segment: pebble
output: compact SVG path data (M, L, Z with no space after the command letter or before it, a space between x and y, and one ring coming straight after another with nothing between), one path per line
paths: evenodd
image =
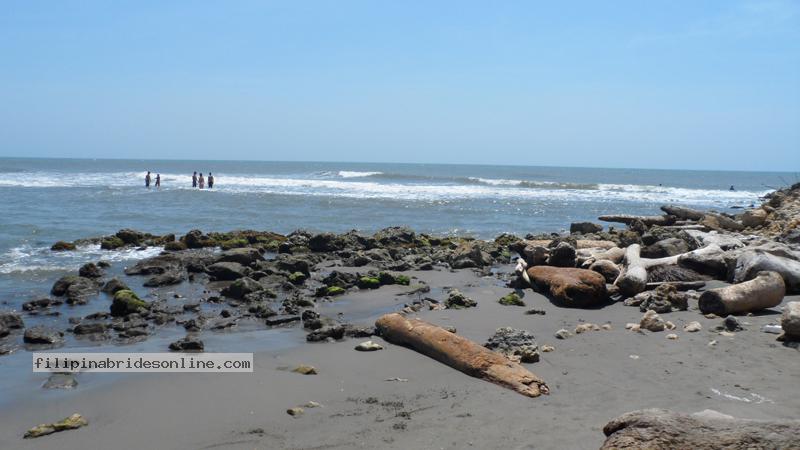
M604 330L608 331L612 329L612 328L611 324L603 324L601 327L602 330Z
M678 339L678 335L673 333L667 335L666 338L672 340L676 340Z
M318 373L315 367L307 365L301 364L291 371L305 375L314 375L318 374Z
M572 336L572 333L565 329L560 329L555 333L555 337L559 339L566 339Z
M715 340L713 340L708 343L709 348L710 347L715 346L717 345L717 341Z
M319 403L314 401L310 401L303 405L306 408L315 408L323 406Z
M291 416L296 417L301 416L305 412L304 408L300 407L293 407L295 408L290 408L285 412Z
M370 340L371 341L366 341L359 344L355 347L355 350L360 351L367 352L381 350L384 348L381 345L374 342Z
M555 351L555 347L554 347L550 345L542 345L541 349L543 353L544 352L551 352Z
M702 325L698 322L696 321L692 321L684 326L684 331L689 332L697 332L701 330L702 329Z

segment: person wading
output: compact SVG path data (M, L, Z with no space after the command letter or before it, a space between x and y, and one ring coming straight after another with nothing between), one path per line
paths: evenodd
M151 179L151 175L149 171L148 171L145 177L145 187L148 188L150 187Z
M204 187L205 181L202 173L199 174L198 183L199 189L203 189Z
M197 187L197 173L196 170L193 174L192 179L192 187L195 188Z

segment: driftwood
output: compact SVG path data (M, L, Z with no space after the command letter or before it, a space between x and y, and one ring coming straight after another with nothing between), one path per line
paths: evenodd
M706 213L702 211L697 210L690 208L674 205L663 205L660 209L669 215L675 216L681 219L688 220L696 221L701 219Z
M535 397L549 393L549 389L543 380L523 367L504 356L456 334L434 325L418 319L409 320L397 313L381 316L376 322L376 327L384 339L395 344L407 346L417 351L473 377L480 378L513 390L528 397Z
M612 241L602 240L578 239L576 249L588 249L592 248L603 249L610 249L616 247L616 243ZM536 240L522 240L521 242L526 246L539 246L547 248L552 241L553 240L542 240L538 239Z
M741 231L746 227L741 223L735 220L717 213L708 213L701 219L700 223L712 229L721 229L731 231Z
M607 437L601 449L648 449L657 450L690 449L702 450L721 449L737 450L754 449L781 449L800 448L800 421L769 422L741 419L709 410L689 415L676 413L661 409L647 409L624 414L608 423L602 430Z
M763 271L751 280L722 288L713 289L705 292L699 297L699 308L703 314L711 313L721 316L756 311L776 306L780 304L785 295L786 290L783 278L777 272Z
M620 290L623 295L630 297L642 292L646 289L648 280L647 269L651 267L668 264L677 264L678 258L684 254L652 259L640 257L641 247L639 244L632 244L625 250L624 264L624 268L614 283Z
M624 215L603 215L598 218L599 220L607 222L622 223L628 225L630 225L638 221L642 222L642 223L647 226L660 225L658 226L672 225L675 221L675 216L646 216Z

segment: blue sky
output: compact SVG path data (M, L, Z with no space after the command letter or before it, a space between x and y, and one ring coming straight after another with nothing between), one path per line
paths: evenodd
M0 156L230 159L421 162L800 171L800 1L755 1L395 2L375 1L266 2L142 1L121 2L5 1L0 9Z

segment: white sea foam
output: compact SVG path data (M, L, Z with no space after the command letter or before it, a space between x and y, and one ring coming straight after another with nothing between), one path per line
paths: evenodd
M48 271L59 272L67 270L76 270L82 265L88 262L94 262L101 260L116 262L142 259L158 255L163 251L163 247L154 246L141 250L134 248L115 250L104 250L97 244L78 247L75 251L54 252L48 247L33 247L26 244L11 249L0 257L0 274L7 274L29 272L44 272Z
M352 178L367 177L384 174L382 172L376 171L368 172L370 171L365 172L355 171L339 171L338 176L345 178Z
M293 177L280 177L264 175L235 175L217 174L214 192L320 196L372 199L395 199L409 201L446 201L475 199L565 201L618 201L712 205L750 204L770 191L738 191L684 188L663 186L622 184L587 184L545 181L483 178L471 177L470 181L458 182L448 178L438 178L412 183L382 180L364 179L382 172L361 172L339 171L339 178ZM86 187L124 189L139 189L143 183L143 173L127 172L83 173L30 172L5 174L0 180L0 187L50 188L55 187ZM189 177L185 174L161 173L162 191L179 190L192 190ZM350 182L349 178L360 178Z

